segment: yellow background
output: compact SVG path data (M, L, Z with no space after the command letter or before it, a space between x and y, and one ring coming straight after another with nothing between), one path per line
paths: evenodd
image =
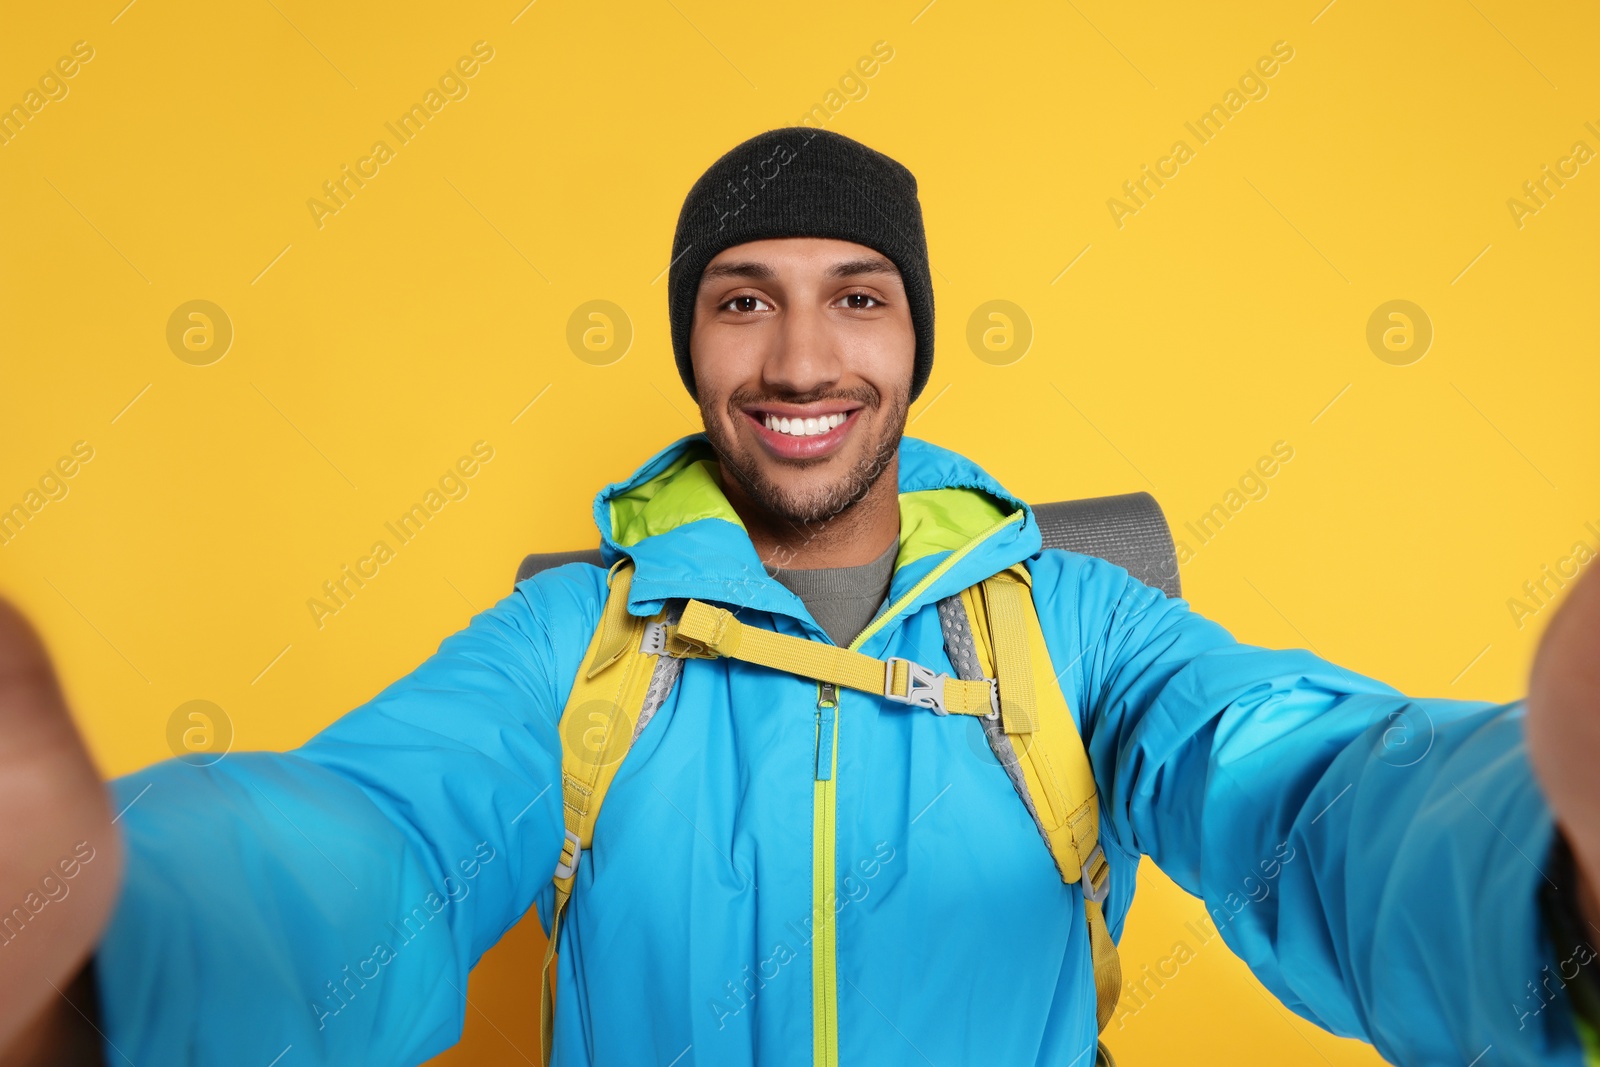
M1593 7L1484 0L1197 5L931 3L738 5L695 0L367 5L106 0L12 11L0 40L0 102L18 100L80 39L95 55L0 153L5 235L0 261L0 507L17 503L77 440L95 455L0 553L0 587L42 626L97 759L112 776L169 756L168 717L193 698L224 708L239 748L290 748L406 671L507 589L523 552L591 545L590 497L696 422L670 361L664 274L678 205L702 168L746 135L799 120L881 39L894 54L826 124L899 158L919 176L937 292L939 357L910 432L964 452L1034 502L1149 489L1182 535L1279 439L1295 456L1182 570L1191 603L1251 643L1305 647L1418 695L1518 697L1548 609L1517 626L1506 602L1600 525L1595 331L1600 164L1590 163L1519 229L1506 201L1581 140L1600 150ZM1218 939L1199 947L1182 925L1204 911L1148 866L1122 949L1131 976L1187 939L1196 957L1108 1038L1124 1067L1175 1063L1369 1064L1370 1049L1328 1036L1268 998ZM536 1062L536 926L525 922L474 973L465 1042L441 1063ZM496 449L470 488L320 630L305 603L480 438ZM206 367L180 362L165 341L169 315L194 298L223 307L236 333L226 357ZM635 333L629 352L609 367L580 361L565 341L569 314L594 298L625 308ZM1420 304L1436 332L1424 359L1394 367L1367 349L1367 317L1392 298ZM1035 334L1024 358L995 367L967 347L968 316L996 298L1022 307ZM397 147L385 129L480 39L495 53L411 143ZM1295 53L1209 145L1184 130L1280 40ZM396 156L319 229L306 202L382 137ZM1196 156L1119 229L1106 202L1183 138Z

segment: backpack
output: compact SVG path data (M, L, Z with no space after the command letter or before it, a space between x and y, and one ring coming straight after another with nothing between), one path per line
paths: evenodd
M770 631L738 621L733 612L699 600L671 601L651 619L627 612L633 561L623 557L608 570L606 601L560 720L565 841L555 876L555 903L541 976L541 1037L544 1063L549 1064L553 1039L553 994L549 975L559 937L559 924L609 786L630 747L668 696L685 659L727 657L818 681L818 778L826 775L840 686L939 714L976 716L998 761L1029 813L1065 884L1082 884L1097 999L1097 1026L1102 1032L1111 1018L1122 986L1119 958L1104 917L1110 870L1098 837L1098 797L1091 764L1057 679L1033 602L1029 571L1018 563L936 604L953 678L899 656L880 659L837 646ZM1166 521L1148 493L1036 507L1042 531L1051 522L1045 544L1128 558L1130 569L1175 597L1178 593L1175 553ZM529 557L519 570L519 581L538 568L539 557ZM1096 1063L1112 1067L1111 1055L1101 1040ZM558 560L593 559L593 554L562 554Z

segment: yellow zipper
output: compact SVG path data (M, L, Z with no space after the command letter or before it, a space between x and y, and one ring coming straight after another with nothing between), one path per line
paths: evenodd
M836 943L835 904L831 897L836 879L836 788L840 698L838 687L819 682L818 699L816 778L813 799L813 1067L838 1067ZM948 556L867 626L847 647L857 652L878 630L980 544L1024 516L1020 510L982 532Z

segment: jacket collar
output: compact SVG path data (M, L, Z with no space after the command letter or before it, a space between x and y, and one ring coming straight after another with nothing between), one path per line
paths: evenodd
M608 566L627 556L635 563L628 610L635 615L655 614L669 599L690 597L735 608L746 608L796 618L818 638L828 640L798 597L768 574L717 480L717 460L703 432L681 438L651 457L625 480L607 485L595 498L593 512L601 537L602 558ZM890 591L893 605L956 552L964 555L898 609L905 614L1037 554L1042 543L1031 508L966 457L918 439L903 436L899 448L900 547Z

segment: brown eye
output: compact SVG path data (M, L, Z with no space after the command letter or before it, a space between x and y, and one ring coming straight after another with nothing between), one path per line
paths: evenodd
M758 297L747 295L733 297L724 304L722 308L729 308L742 313L749 313L762 309L756 305L766 304Z
M883 303L869 294L861 293L848 294L845 298L848 301L869 301L873 305L880 305ZM868 304L850 303L848 305L851 309L860 310L870 309Z

